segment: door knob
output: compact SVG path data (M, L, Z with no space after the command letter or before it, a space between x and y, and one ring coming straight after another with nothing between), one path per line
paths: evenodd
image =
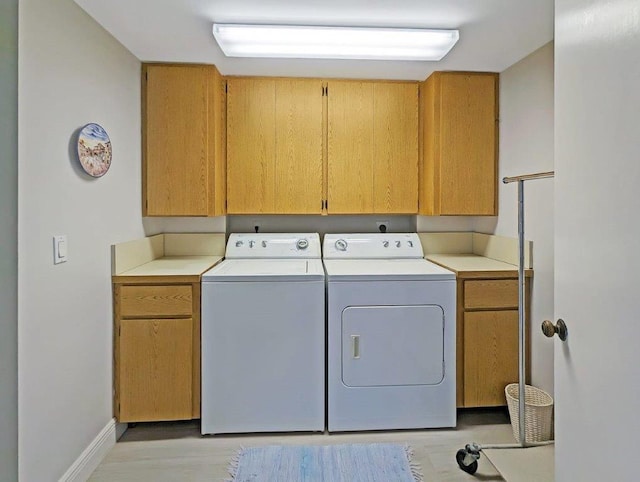
M542 323L542 331L546 337L552 338L556 333L561 341L566 341L568 333L567 327L565 323L562 319L558 319L557 323L554 325L552 321L548 320L544 320Z

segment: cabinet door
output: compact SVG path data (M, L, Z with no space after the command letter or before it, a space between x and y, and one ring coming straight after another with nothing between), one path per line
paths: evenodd
M498 73L435 72L420 87L420 165L419 184L420 198L419 213L427 215L495 215L497 211L497 177L498 99L497 95Z
M227 212L233 214L275 213L275 150L276 144L275 111L275 79L239 78L230 78L227 82Z
M373 198L374 202L373 213L418 213L418 87L416 83L401 83L375 82L374 87L373 143L374 147L373 169L374 175Z
M328 204L327 209L330 214L372 213L374 208L373 199L373 155L374 151L373 114L373 82L332 81L328 83Z
M144 65L143 112L143 175L144 215L152 216L208 215L208 200L208 150L208 71L207 66Z
M440 102L439 151L436 155L439 159L440 190L439 195L439 215L494 215L496 211L497 167L496 145L497 141L497 74L479 74L443 73L441 79L439 96L435 102Z
M285 214L320 214L322 210L323 188L323 114L322 81L314 79L278 79L275 84L276 163L275 168L275 212Z
M464 312L464 407L499 406L506 405L504 389L507 384L518 382L518 310L507 310L505 311L490 311Z
M118 415L118 422L192 419L193 408L192 400L193 352L193 319L186 319L145 319L121 320L118 344L117 373L117 389L119 406Z
M209 166L208 172L209 176L209 215L216 216L226 214L226 193L227 159L226 146L227 142L226 135L227 124L226 117L226 81L215 68L211 68L209 72Z

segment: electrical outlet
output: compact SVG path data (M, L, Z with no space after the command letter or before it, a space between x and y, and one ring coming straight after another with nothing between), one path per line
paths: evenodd
M380 232L387 232L389 227L389 222L387 221L377 221L376 224L377 227Z

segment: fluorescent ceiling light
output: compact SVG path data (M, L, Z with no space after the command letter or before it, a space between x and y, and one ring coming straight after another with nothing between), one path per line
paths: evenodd
M213 23L213 34L225 55L232 57L320 58L343 59L435 61L443 58L455 44L459 37L458 30L445 30L390 28L339 27L269 25L225 24Z

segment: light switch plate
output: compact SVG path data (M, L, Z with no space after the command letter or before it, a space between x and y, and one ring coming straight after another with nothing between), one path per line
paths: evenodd
M68 253L67 239L66 235L58 235L53 237L54 264L58 264L63 263L67 261Z

